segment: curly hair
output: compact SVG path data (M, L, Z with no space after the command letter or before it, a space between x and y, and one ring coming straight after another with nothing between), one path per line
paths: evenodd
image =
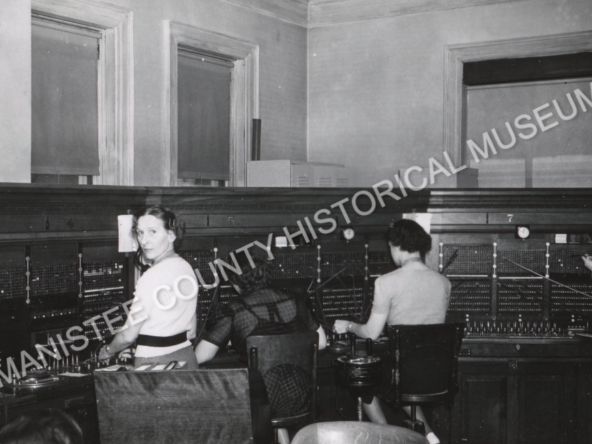
M134 233L137 228L137 224L140 217L149 215L161 220L165 229L171 231L175 234L176 238L173 245L174 245L175 250L181 245L185 232L185 225L184 221L180 220L173 211L161 205L155 205L157 206L147 207L138 211L133 216L133 221L132 226Z
M256 267L252 267L246 254L242 252L233 253L242 272L240 275L230 271L228 274L228 278L230 282L238 286L243 294L261 288L268 287L270 284L270 280L269 276L270 266L265 259L253 254L251 256L252 260ZM232 264L232 259L227 262Z
M412 220L406 219L402 219L393 224L393 226L388 230L387 239L391 245L400 247L401 249L410 253L419 252L423 260L426 254L432 249L432 238L419 224Z
M0 430L0 443L5 444L18 444L22 443L33 444L83 444L83 434L81 428L71 416L59 410L39 410L22 415L9 423Z
M185 225L184 221L180 220L173 211L161 205L155 205L157 206L147 207L142 209L133 214L132 229L135 234L136 232L138 221L142 216L153 216L161 221L165 229L171 231L175 234L175 239L173 243L173 247L175 251L181 246L185 231ZM138 245L138 248L134 260L135 265L143 272L147 270L149 266L143 263L142 256L142 249Z

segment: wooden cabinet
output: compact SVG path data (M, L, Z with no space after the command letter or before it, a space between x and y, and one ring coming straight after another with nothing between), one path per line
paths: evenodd
M452 414L451 443L487 444L535 444L590 443L590 423L592 419L592 408L590 404L590 365L569 360L485 358L461 362L459 370L460 391L455 401Z
M592 444L592 363L589 363L578 366L576 392L577 390L577 404L578 414L577 418L579 426L577 430L577 443Z

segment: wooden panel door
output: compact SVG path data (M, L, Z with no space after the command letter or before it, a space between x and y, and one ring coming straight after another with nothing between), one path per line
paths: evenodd
M572 399L575 389L570 386L575 383L573 368L559 365L531 364L524 364L524 368L520 369L521 374L517 377L517 424L515 424L517 432L516 441L521 444L555 444L576 442L573 440L574 434L573 424L575 417L575 404Z
M508 375L507 364L503 363L489 363L476 365L462 366L459 373L459 379L460 393L457 395L453 409L452 434L452 443L491 444L507 444Z
M578 413L576 430L577 436L576 442L584 444L592 444L592 364L581 364L578 368L576 393Z

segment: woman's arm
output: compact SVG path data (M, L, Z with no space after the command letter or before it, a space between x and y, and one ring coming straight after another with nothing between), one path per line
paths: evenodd
M387 321L390 309L390 295L383 291L381 283L383 278L382 277L375 280L375 286L372 310L369 318L367 324L360 324L344 320L336 320L334 324L334 331L339 334L350 332L361 338L368 338L375 340L379 337Z
M124 329L117 333L109 345L100 349L99 356L100 360L108 359L114 356L121 351L122 351L131 346L136 340L145 321L144 319L142 322L126 324Z
M210 360L214 358L219 349L219 347L205 340L201 340L198 344L196 348L195 353L198 363L201 364Z
M317 329L318 337L318 350L322 350L326 348L327 342L327 340L325 332L322 326L318 326L320 327Z
M361 338L368 338L375 340L378 338L383 330L387 320L388 313L377 313L373 311L370 316L369 321L365 324L360 324L346 320L336 320L334 326L334 331L339 334L350 332Z
M582 256L582 258L584 262L585 267L592 271L592 256L584 255L586 256Z
M196 338L197 332L197 315L195 312L194 314L191 321L191 327L187 334L187 339L191 341L192 340Z

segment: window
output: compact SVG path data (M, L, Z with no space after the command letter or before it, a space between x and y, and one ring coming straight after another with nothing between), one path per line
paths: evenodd
M258 46L216 33L205 31L187 25L166 21L165 25L169 41L167 56L169 60L167 74L168 116L170 124L166 139L166 148L169 153L167 169L170 173L167 185L215 185L246 186L246 167L251 151L252 127L251 122L258 114ZM192 80L200 77L205 85L216 85L216 92L204 90ZM224 153L228 134L228 156ZM201 107L200 102L211 101L206 107ZM202 155L212 161L202 161ZM192 162L186 166L185 161Z
M133 72L132 11L121 7L87 0L31 0L32 16L32 72L33 81L32 126L33 130L32 169L33 181L113 185L133 185ZM59 165L48 168L50 150L58 150ZM84 123L66 126L61 116L63 112L70 118ZM94 143L93 154L81 159L80 154L86 150ZM60 100L71 103L69 111L59 110ZM63 168L70 163L77 165L75 170ZM64 66L56 66L56 60L65 60ZM50 65L52 70L49 74L41 70ZM42 92L51 80L53 88ZM63 157L63 150L74 155ZM81 75L74 79L71 70ZM52 145L44 138L49 133ZM73 103L72 97L78 97L80 101ZM85 166L80 168L77 162L83 162Z
M230 141L230 104L231 72L235 62L211 57L180 48L178 54L178 172L177 185L190 186L223 186L228 184L229 177Z
M98 30L90 28L71 25L35 18L32 23L32 163L31 170L33 183L55 183L92 184L92 177L100 175L98 118L98 74L101 34Z
M493 60L465 63L463 73L466 98L464 160L467 165L478 170L478 187L493 188L531 188L592 187L592 148L589 142L592 138L592 92L592 52L543 57ZM490 140L492 150L484 160L482 154Z
M591 166L592 149L589 144L581 141L588 139L592 106L588 103L592 98L591 71L592 32L576 33L446 46L444 78L444 149L455 168L472 167L479 170L479 187L560 187L587 186L584 170ZM466 171L468 179L473 179L473 171L465 170L453 176L457 186L464 182L473 184L474 180L458 179ZM527 114L518 121L518 125L532 124L538 128L536 134L529 139L530 130L516 127L516 119ZM568 92L577 108L577 114L568 119L573 109L569 100ZM510 126L517 139L514 145L506 121ZM553 100L556 100L565 118L560 117ZM478 149L486 151L490 154L484 160ZM472 152L476 153L482 159L477 163ZM494 128L499 136L501 144L495 139ZM544 123L538 121L535 111ZM473 147L467 146L472 139ZM542 118L551 112L551 117Z

